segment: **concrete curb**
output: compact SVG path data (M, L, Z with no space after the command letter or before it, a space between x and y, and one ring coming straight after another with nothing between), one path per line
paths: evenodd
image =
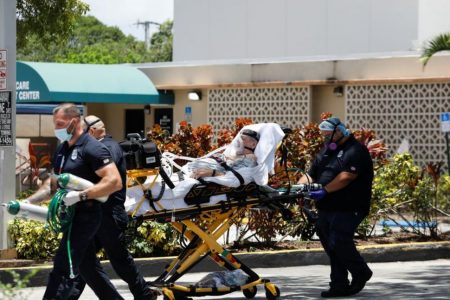
M380 245L372 245L358 248L367 262L419 261L441 259L450 259L450 241L436 242L413 243ZM326 255L322 249L316 249L274 251L247 253L240 253L236 254L237 258L251 268L268 268L298 266L311 265L326 265L329 263ZM0 268L0 279L2 283L11 282L11 276L9 272L14 271L22 275L24 275L35 269L39 270L36 275L31 278L29 286L45 286L47 281L48 274L53 266L50 264L28 267ZM159 276L166 266L174 257L163 257L159 258L150 258L134 259L144 277L154 277ZM210 272L220 270L218 266L209 259L203 260L189 272ZM118 278L108 261L102 263L103 267L112 279Z

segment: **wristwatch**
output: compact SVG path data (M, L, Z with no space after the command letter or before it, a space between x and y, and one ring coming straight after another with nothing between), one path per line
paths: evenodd
M79 196L81 201L85 201L88 200L88 196L86 192L80 192Z

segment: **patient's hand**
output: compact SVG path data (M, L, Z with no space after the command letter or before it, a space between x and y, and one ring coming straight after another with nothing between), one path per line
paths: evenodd
M213 169L200 168L192 171L192 177L195 179L202 177L211 177L220 175L224 175L223 174L216 171L215 173Z

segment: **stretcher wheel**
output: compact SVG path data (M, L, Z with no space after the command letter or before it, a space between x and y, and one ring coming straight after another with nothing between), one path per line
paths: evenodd
M276 286L274 286L276 293L276 295L273 295L271 291L266 287L266 298L269 300L277 300L281 299L280 296L280 291L278 287Z
M257 293L257 287L255 286L253 287L252 287L248 289L244 289L243 292L244 296L248 299L250 299L254 298Z

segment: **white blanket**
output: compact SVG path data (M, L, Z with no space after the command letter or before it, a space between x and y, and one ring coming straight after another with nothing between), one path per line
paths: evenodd
M248 184L254 182L259 185L267 185L269 172L273 171L275 163L275 152L284 135L279 125L274 123L263 123L245 126L243 129L250 129L259 133L260 138L254 153L257 158L258 166L251 168L240 168L238 171L244 180L244 184ZM156 209L166 209L171 210L179 208L185 208L189 206L184 202L184 198L194 184L200 183L197 179L190 178L187 169L183 168L182 170L186 175L187 178L180 182L177 174L170 177L176 186L173 190L166 187L160 201L155 203ZM127 189L127 198L125 204L125 208L129 213L133 213L144 195L144 190L149 190L154 177L152 176L147 178L146 182L142 186L135 186ZM208 182L212 182L229 187L238 187L240 183L239 179L229 170L225 175L221 176L202 178ZM157 198L161 190L161 178L159 177L151 188L152 198ZM145 199L135 215L140 215L153 210ZM228 147L224 151L225 156L234 156L237 155L231 151L235 149L234 145L237 141L237 136ZM215 204L226 199L226 195L218 195L210 198L210 205Z

